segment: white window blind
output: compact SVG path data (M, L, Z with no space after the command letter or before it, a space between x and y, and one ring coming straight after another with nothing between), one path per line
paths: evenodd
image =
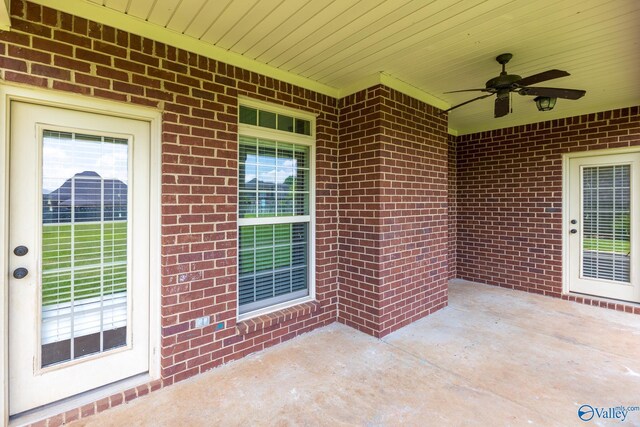
M582 198L583 225L582 246L582 277L609 280L626 283L630 283L630 202L631 198L630 177L631 165L617 165L615 166L593 166L583 167L582 172L583 193Z

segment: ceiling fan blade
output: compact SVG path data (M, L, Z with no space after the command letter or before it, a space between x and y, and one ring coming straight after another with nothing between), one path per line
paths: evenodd
M527 87L522 89L518 92L524 95L538 96L551 97L575 100L580 98L587 94L585 90L568 89L560 88L536 87Z
M494 117L496 118L504 116L508 114L509 112L510 103L509 100L509 96L504 96L502 97L497 97L495 101Z
M468 92L473 91L480 91L485 92L489 91L488 89L484 88L478 89L472 89L460 90L444 92L445 94L450 93Z
M491 94L483 95L472 99L462 103L454 106L442 112L442 114L446 113L454 109L456 109L460 107L475 101L478 100L486 98L493 95L492 92Z
M520 86L527 86L545 81L567 76L571 74L562 70L553 69L547 71L532 75L524 78L514 83Z

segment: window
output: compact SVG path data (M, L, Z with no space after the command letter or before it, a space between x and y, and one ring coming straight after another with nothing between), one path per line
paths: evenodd
M42 348L41 359L42 367L75 359L126 345L127 326L128 230L129 199L128 194L129 179L128 162L130 147L127 139L60 131L44 130L42 142L43 157L42 162L42 313L41 336Z
M288 111L252 102L240 106L239 142L238 255L238 312L241 317L255 315L313 298L313 215L314 211L313 170L313 118Z
M239 120L241 124L246 124L288 132L311 136L311 128L312 120L294 117L287 113L282 114L242 105L240 107L240 115Z

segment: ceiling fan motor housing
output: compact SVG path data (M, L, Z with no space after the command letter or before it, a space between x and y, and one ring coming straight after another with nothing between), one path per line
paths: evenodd
M518 81L522 80L522 77L518 75L504 74L503 74L491 79L486 82L486 88L489 89L499 90L502 89L511 89L514 83L518 82Z

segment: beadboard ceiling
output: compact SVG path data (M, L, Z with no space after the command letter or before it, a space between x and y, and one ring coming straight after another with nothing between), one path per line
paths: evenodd
M572 75L540 84L544 86L584 89L588 92L584 98L574 101L560 99L552 112L538 112L531 97L513 95L513 113L498 119L493 118L493 96L448 113L451 133L462 134L640 104L640 0L248 0L35 0L39 3L144 35L173 42L180 47L188 48L334 96L342 96L380 81L445 109L482 93L443 93L451 90L483 87L488 79L497 76L500 69L494 58L505 51L515 55L506 68L511 73L525 76L553 68L569 71Z

